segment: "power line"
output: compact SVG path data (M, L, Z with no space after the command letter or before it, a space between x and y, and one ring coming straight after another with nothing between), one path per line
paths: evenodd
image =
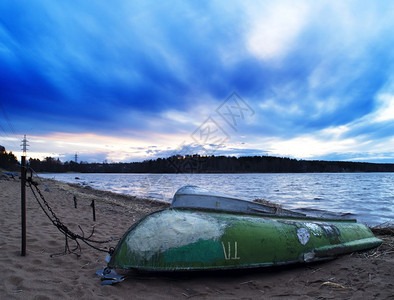
M18 142L19 138L17 135L13 125L9 117L8 116L4 106L0 101L0 109L1 111L0 116L2 116L2 118L0 118L0 135L4 137L9 143L13 145L14 148L18 147L17 140ZM4 120L4 122L1 121Z
M11 132L15 137L16 135L16 133L12 124L5 110L4 106L0 103L0 109L1 109L5 119Z
M8 135L5 129L0 122L0 127L3 132L4 132L6 138Z

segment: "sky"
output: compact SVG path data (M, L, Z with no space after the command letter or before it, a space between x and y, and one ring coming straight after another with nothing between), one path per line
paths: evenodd
M122 162L139 161L178 154L229 155L233 156L266 155L306 159L394 163L394 1L371 1L162 1L35 1L1 0L0 5L0 145L20 157L22 139L26 134L28 142L27 156L34 158L54 157L63 161L74 160L90 162Z

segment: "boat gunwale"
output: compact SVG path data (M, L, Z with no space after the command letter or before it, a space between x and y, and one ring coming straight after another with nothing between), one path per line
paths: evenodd
M193 207L186 207L170 207L169 208L157 211L158 212L169 210L178 210L194 212L193 211L199 212L216 213L234 215L250 216L255 217L274 219L276 218L281 219L302 220L311 221L334 222L354 223L358 223L357 219L343 219L319 217L307 216L308 215L302 216L293 216L281 215L266 213L258 213L248 212L232 211L216 209L209 208Z
M131 268L114 267L117 269L125 271L132 271L144 273L145 272L170 273L175 272L206 272L204 271L213 272L224 271L239 270L262 269L267 268L286 267L290 266L308 264L312 263L316 263L333 260L339 257L341 255L334 255L336 256L318 257L316 256L313 260L308 262L304 261L296 260L291 260L283 262L267 263L259 263L246 265L242 265L234 266L236 265L218 267L218 266L211 267L207 266L202 267L180 268L168 268L146 267L129 267Z

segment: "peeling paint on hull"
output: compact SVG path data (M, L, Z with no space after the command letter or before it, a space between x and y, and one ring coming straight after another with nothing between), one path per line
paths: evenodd
M300 262L307 262L332 258L337 255L374 248L381 244L381 240L377 239L365 225L350 220L337 220L266 217L247 215L176 209L167 209L147 216L128 230L118 244L108 264L109 268L136 269L158 271L225 269L233 269L279 265Z

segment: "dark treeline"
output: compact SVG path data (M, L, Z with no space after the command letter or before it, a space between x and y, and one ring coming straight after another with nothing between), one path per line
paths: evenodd
M49 157L42 161L35 159L30 159L28 164L37 172L71 172L94 173L293 173L316 172L394 172L394 164L367 163L357 162L331 161L313 161L267 156L232 157L222 156L202 156L198 155L178 156L180 155L167 158L160 158L153 160L147 160L142 162L120 163L86 163L82 162L78 163L71 161L65 162Z
M17 159L13 153L11 152L7 152L5 148L6 147L0 146L0 168L6 169L7 170L14 171L18 169L18 163Z
M64 162L51 157L47 157L43 160L30 158L28 162L29 166L37 172L54 172L58 173L67 172L96 173L293 173L316 172L394 172L394 164L367 163L357 162L331 161L318 161L300 160L269 156L253 156L241 157L189 155L185 156L176 155L168 158L160 158L153 160L147 160L142 162L120 163L92 163L68 161ZM0 146L0 168L11 170L19 170L19 163L16 157L11 152L7 152L3 146Z

